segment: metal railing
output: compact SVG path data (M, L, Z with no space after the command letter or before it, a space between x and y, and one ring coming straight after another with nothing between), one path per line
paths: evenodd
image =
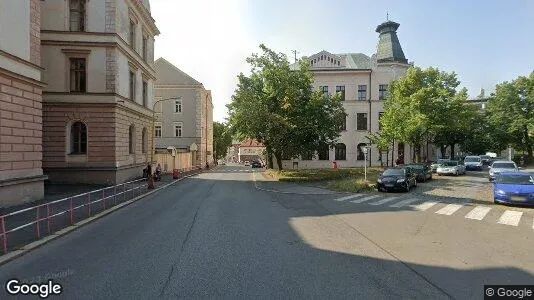
M17 249L29 243L50 235L58 231L104 211L116 205L133 199L150 191L147 188L147 178L142 178L113 186L91 191L38 205L16 211L0 216L0 246L3 250L4 254ZM199 173L202 169L198 166L193 168L179 169L178 178Z

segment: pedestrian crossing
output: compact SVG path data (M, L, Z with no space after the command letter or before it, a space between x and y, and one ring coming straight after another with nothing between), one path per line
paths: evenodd
M485 205L476 205L464 203L445 203L438 200L429 200L425 201L415 197L411 197L407 198L394 196L390 197L385 197L381 195L359 194L350 195L335 199L334 201L341 203L367 204L373 206L387 206L393 208L409 208L415 211L431 211L435 214L445 216L462 215L466 219L478 221L482 221L486 219L492 219L487 217L492 214L498 224L517 227L521 224L521 219L525 217L524 212L512 209L500 210L501 207L492 207ZM529 221L528 226L534 228L534 217L531 224Z

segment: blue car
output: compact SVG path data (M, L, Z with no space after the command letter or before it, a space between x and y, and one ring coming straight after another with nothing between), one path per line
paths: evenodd
M494 203L514 204L534 205L534 175L527 173L517 171L519 172L507 172L499 173L496 177L494 182Z

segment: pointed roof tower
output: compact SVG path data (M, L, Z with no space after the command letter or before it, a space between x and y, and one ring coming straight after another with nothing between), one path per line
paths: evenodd
M377 26L376 31L379 35L379 41L377 49L377 54L376 58L378 63L389 62L408 63L408 61L405 57L396 32L400 24L392 21L387 20L387 21Z

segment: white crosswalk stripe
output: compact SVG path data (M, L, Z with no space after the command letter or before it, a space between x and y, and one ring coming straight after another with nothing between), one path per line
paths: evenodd
M380 197L379 195L372 195L367 197L366 197L355 200L350 201L350 202L355 203L362 203L366 201L367 201Z
M482 220L488 213L491 209L490 207L482 206L477 206L469 212L465 217L465 218L477 220Z
M532 228L534 229L534 219L533 222Z
M372 205L380 205L390 202L399 198L400 197L389 197L385 198L381 200L374 202L368 204Z
M438 214L447 215L451 215L460 209L463 205L455 204L448 204L448 205L439 210L434 213Z
M410 199L404 200L399 202L395 204L390 205L390 207L392 207L399 208L410 204L414 202L419 201L420 200L416 198L412 198Z
M336 199L334 199L334 201L338 201L339 202L348 200L359 197L365 195L363 194L355 194L351 195L344 197Z
M425 211L429 209L439 203L438 201L428 201L421 204L415 205L411 205L409 206L418 211Z
M513 226L518 226L519 223L523 213L524 212L507 210L501 216L498 221L499 224L501 224Z

